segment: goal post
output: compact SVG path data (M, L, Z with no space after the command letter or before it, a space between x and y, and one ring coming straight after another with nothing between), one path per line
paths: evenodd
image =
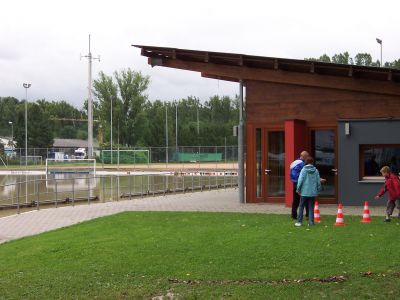
M96 175L96 159L52 159L46 158L46 175L49 174L91 174Z
M103 164L109 164L113 163L114 164L118 163L125 164L134 164L139 163L150 164L150 154L149 150L141 149L143 150L101 150L101 160Z

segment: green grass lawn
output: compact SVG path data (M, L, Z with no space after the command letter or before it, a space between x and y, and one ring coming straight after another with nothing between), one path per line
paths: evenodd
M368 298L395 299L400 297L400 245L398 238L400 228L398 220L386 225L377 216L371 224L362 224L359 217L345 217L346 227L333 227L334 217L325 217L324 222L311 228L304 226L296 229L288 216L255 214L209 213L130 212L98 219L78 225L0 245L0 299L55 298L94 299L150 299L155 296L172 294L179 299L287 299L307 297L313 299L325 298L340 299ZM336 275L342 282L320 282Z

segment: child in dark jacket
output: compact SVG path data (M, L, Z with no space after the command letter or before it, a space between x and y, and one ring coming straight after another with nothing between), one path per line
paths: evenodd
M385 222L390 222L391 220L390 218L394 210L395 205L399 211L398 217L400 218L400 181L399 177L395 174L393 174L388 166L384 166L380 171L383 177L385 177L385 181L384 185L374 199L378 199L383 196L388 191L388 199L386 211L386 215Z

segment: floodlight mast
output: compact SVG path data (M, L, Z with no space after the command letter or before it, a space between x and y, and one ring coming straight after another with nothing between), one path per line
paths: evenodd
M96 57L93 57L91 53L91 36L89 33L89 52L86 56L82 56L88 59L88 158L91 159L93 158L93 108L92 87L92 60L96 60L100 61L100 56Z

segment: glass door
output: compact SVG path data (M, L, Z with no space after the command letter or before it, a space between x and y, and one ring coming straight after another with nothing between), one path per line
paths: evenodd
M265 183L265 200L268 202L282 202L284 201L283 197L285 196L285 160L284 137L284 131L266 131L266 144L264 154L265 152Z
M319 171L321 178L326 179L326 183L322 184L322 190L320 194L319 198L326 199L326 202L337 202L336 197L337 176L336 159L336 131L332 129L317 129L311 131L311 148L312 152L311 154L315 160L315 165Z

